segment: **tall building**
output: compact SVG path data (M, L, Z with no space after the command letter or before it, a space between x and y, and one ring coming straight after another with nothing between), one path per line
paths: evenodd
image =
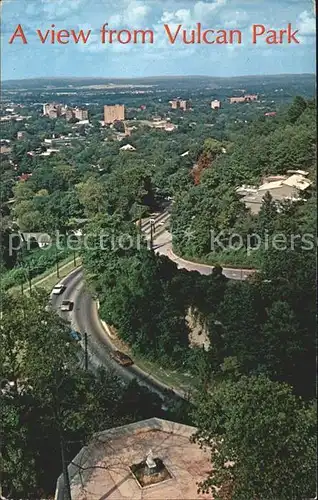
M81 121L83 120L87 120L88 118L88 111L84 109L79 108L75 108L75 118Z
M214 109L220 109L221 107L221 102L219 100L215 99L216 100L211 101L211 108Z
M123 121L125 118L125 107L126 106L117 104L115 105L105 105L104 108L104 120L105 124L111 124L115 122L116 121Z
M72 109L73 108L67 108L65 111L65 117L67 121L69 121L74 118L74 113Z
M171 104L171 108L174 109L178 109L179 100L178 102L178 100L174 100L169 104Z
M61 104L51 103L45 103L43 106L43 115L48 116L51 118L56 118L62 114L62 106Z
M172 99L174 100L170 101L171 107L171 109L181 109L184 111L188 109L189 109L190 105L189 101L181 99Z
M189 105L189 101L185 100L181 100L180 99L179 104L180 109L184 110L184 111L188 109L190 107Z

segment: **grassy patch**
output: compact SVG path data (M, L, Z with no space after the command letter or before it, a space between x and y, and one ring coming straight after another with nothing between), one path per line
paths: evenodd
M68 275L77 266L81 265L81 261L79 257L77 257L76 262L76 266L74 266L74 262L73 257L69 257L63 261L59 262L59 277L57 277L56 270L56 266L49 269L40 275L32 279L31 282L32 287L36 286L43 288L48 291L51 291L55 284ZM8 290L8 292L13 293L21 290L21 285L17 285ZM23 285L24 290L29 291L29 283L25 282Z
M109 326L112 335L111 337L111 341L117 349L129 355L134 361L139 368L173 389L188 392L193 391L193 377L191 376L176 370L172 370L161 366L159 362L151 361L139 355L134 354L129 346L118 337L116 330L113 326Z
M160 366L158 362L151 361L139 356L131 355L135 362L140 368L171 388L182 391L187 392L193 391L193 376L189 374L183 373L179 371L175 370L168 369Z

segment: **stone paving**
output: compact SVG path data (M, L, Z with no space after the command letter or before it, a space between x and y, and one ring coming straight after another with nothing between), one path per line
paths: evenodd
M191 443L189 439L194 432L196 428L156 418L143 421L113 429L95 435L87 447L83 448L73 460L69 468L71 480L72 500L180 500L213 499L212 495L197 494L197 483L206 478L211 467L208 454L201 450L198 445ZM153 457L162 459L172 478L158 484L143 488L140 487L128 467L145 459L150 449L153 453ZM56 500L61 500L62 477L58 481Z

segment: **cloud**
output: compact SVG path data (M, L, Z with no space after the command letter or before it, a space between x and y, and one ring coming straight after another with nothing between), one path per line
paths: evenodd
M301 36L303 37L310 36L314 36L316 33L316 24L315 19L307 10L302 12L299 16L297 23L297 27L299 30Z
M193 16L199 20L205 20L209 21L212 15L213 17L215 13L215 12L226 5L228 1L229 0L216 0L213 2L206 3L202 1L197 2L194 6L193 9Z
M222 26L226 29L243 29L247 27L248 26L249 16L246 11L229 11L225 13L227 14L222 15L221 18Z
M138 0L124 0L121 5L121 9L113 14L108 18L108 22L110 27L115 28L125 27L136 28L143 26L147 19L151 11L150 6L145 3Z
M215 0L208 3L201 1L196 2L191 8L185 9L185 8L172 11L164 11L161 17L161 21L165 23L182 23L189 27L199 22L208 22L212 21L215 17L215 13L227 4L228 0Z
M49 19L52 20L64 17L69 15L79 10L80 6L84 5L85 0L68 0L67 2L64 0L41 0L42 13Z

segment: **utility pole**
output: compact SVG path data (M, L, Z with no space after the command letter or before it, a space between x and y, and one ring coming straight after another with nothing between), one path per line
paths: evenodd
M153 250L153 223L154 222L150 221L150 249Z
M139 222L138 226L139 228L139 232L142 233L142 208L140 208L139 217Z
M58 278L60 278L59 270L59 266L57 252L57 248L56 250L56 273Z
M29 290L29 291L31 295L32 287L32 282L31 278L30 265L31 264L27 263L28 270L28 274Z
M73 259L74 267L76 267L76 253L74 249L73 255Z
M86 330L84 333L84 345L85 363L85 369L87 372L88 368L88 336Z

